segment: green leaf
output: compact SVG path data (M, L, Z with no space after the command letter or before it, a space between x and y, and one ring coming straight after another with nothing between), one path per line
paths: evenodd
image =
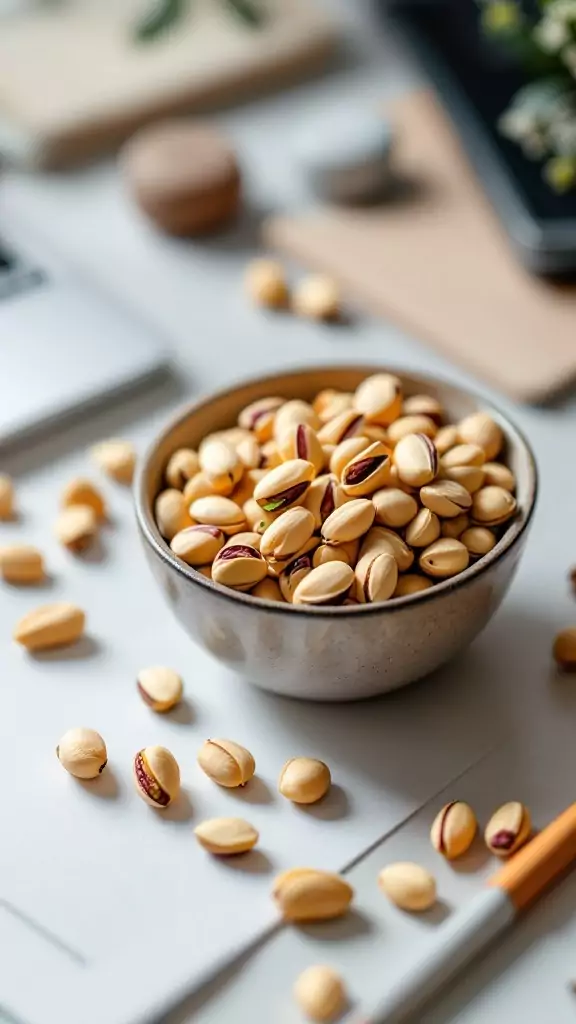
M134 37L139 42L149 42L157 38L183 18L184 6L183 0L152 0L148 10L143 17L134 27Z
M223 0L224 6L230 10L234 15L246 25L251 28L257 28L261 26L265 19L264 13L259 3L252 0Z

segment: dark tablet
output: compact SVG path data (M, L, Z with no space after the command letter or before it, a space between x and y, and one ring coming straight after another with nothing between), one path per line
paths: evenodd
M543 178L541 162L527 159L518 144L503 138L496 124L516 91L530 80L518 57L486 36L480 23L480 9L475 0L383 0L382 6L405 38L434 85L453 120L476 171L522 260L529 268L539 273L558 274L576 272L576 190L560 195L554 192Z

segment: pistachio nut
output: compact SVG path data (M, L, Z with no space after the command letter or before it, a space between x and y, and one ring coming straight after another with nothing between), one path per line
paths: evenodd
M494 485L499 486L512 493L516 490L516 480L514 474L510 468L501 463L495 462L485 462L483 467L484 471L484 480L486 485Z
M415 517L418 511L418 504L414 497L397 487L386 487L372 494L372 499L375 509L375 522L389 528L400 529L408 525Z
M35 546L22 544L13 544L0 547L0 576L7 582L14 584L33 584L41 582L45 579L44 560L41 552Z
M327 562L315 568L300 581L293 594L293 605L313 605L342 604L354 582L354 570L344 562Z
M471 556L477 558L484 556L492 550L496 543L496 538L493 532L489 528L483 527L471 527L463 532L460 537L461 542L466 546Z
M485 461L485 454L483 448L476 444L468 443L462 443L454 446L442 457L440 462L441 468L446 469L459 466L470 466L481 467Z
M390 450L380 442L376 441L371 444L363 451L358 454L349 461L342 472L341 485L345 494L350 497L359 497L373 494L378 489L388 482L392 454Z
M437 426L433 419L426 415L418 415L402 416L396 420L388 427L387 434L389 444L393 446L399 443L402 439L411 434L422 434L433 440L437 432Z
M41 606L26 614L17 624L13 633L13 639L29 650L36 651L70 644L78 640L83 634L85 623L85 614L80 608L73 604L65 602L58 602Z
M198 499L190 505L190 514L197 523L204 525L212 525L218 527L227 535L232 535L246 529L246 518L242 509L229 498L218 495L213 495Z
M208 579L212 579L212 565L204 565L199 567L195 567L195 571L196 571L201 575Z
M556 636L553 647L553 656L558 666L563 670L567 672L576 672L576 627L569 627L559 632Z
M356 599L361 603L370 603L386 601L393 596L398 582L398 568L396 560L391 550L378 553L370 553L359 560L355 568L356 587L355 592Z
M284 598L278 582L270 576L266 577L252 589L251 593L253 597L271 601L283 602Z
M327 422L342 412L346 411L353 406L353 394L329 388L319 391L312 404L313 408L317 415L321 423Z
M285 399L274 396L256 400L242 410L238 419L239 427L252 431L257 441L261 444L271 439L273 434L275 415L279 408L285 403Z
M261 448L261 458L260 467L268 471L276 467L281 465L283 461L277 444L275 440L271 440L264 443Z
M231 536L227 538L224 547L227 548L236 545L247 545L256 548L259 552L262 538L262 534L254 531L245 531Z
M127 485L132 483L136 461L136 452L131 442L121 439L109 439L98 444L92 448L91 455L99 467L109 476L118 482Z
M263 534L267 527L277 518L277 514L266 512L260 507L254 498L249 498L242 507L246 520L247 526L256 532Z
M327 765L322 761L314 758L304 757L296 757L291 759L284 765L280 774L278 785L279 792L288 799L297 804L309 805L317 802L325 796L331 785L331 774Z
M156 712L164 713L170 710L178 704L182 698L183 686L181 677L174 669L164 666L152 666L139 671L137 678L137 689L143 701Z
M235 448L237 450L239 444L247 439L250 439L254 436L250 430L237 426L213 432L205 436L200 443L199 448L199 453L206 445L210 445L214 441L223 441Z
M296 423L287 429L286 433L279 439L278 444L279 453L282 460L287 461L295 459L301 459L312 463L316 474L322 472L325 460L324 451L315 431L308 423Z
M164 747L155 745L144 748L135 755L133 769L135 786L142 799L155 808L164 809L177 797L180 790L180 772L178 764L171 752Z
M0 476L0 521L10 521L14 516L14 488L12 479L6 474L1 473Z
M363 415L359 413L354 409L349 409L334 417L323 425L318 432L318 438L322 444L331 444L338 445L343 441L358 435L362 435L365 421Z
M212 578L214 582L238 590L248 590L262 580L267 574L268 568L265 560L261 554L256 548L248 545L234 543L225 546L219 551L212 565Z
M442 522L441 531L442 536L460 540L461 535L471 526L471 522L470 517L466 514L461 514L451 519L447 519Z
M434 438L434 442L440 456L444 455L458 443L458 431L456 425L450 424L440 428Z
M450 538L440 538L424 550L420 556L419 563L421 569L430 576L441 578L448 578L465 570L469 563L469 551L461 541Z
M304 499L303 506L310 511L314 518L314 530L319 530L324 522L333 511L345 503L347 499L336 478L331 474L323 474L312 481Z
M195 828L194 833L201 846L212 854L228 856L244 853L254 848L259 838L259 833L250 823L240 818L215 818L203 822Z
M225 788L237 788L243 786L255 775L255 761L252 755L246 748L235 742L227 739L207 739L200 749L197 759L199 765L207 776L219 785Z
M405 911L420 912L428 910L436 901L436 883L434 877L424 868L417 864L409 862L397 862L389 865L380 871L378 878L378 885L382 892L397 906Z
M440 537L441 528L440 521L435 513L431 512L428 508L422 508L406 529L405 539L408 544L413 547L427 547Z
M407 574L399 576L393 598L408 596L430 589L433 585L431 580L418 574Z
M423 433L412 433L405 436L397 443L394 453L394 462L400 479L405 483L413 487L421 487L432 482L438 471L438 453L431 439Z
M218 494L229 495L240 481L244 471L244 466L241 459L236 450L229 442L220 439L212 441L208 444L203 445L200 450L199 456L201 472L204 472Z
M378 373L367 378L358 386L354 395L354 408L365 416L366 421L383 426L387 426L397 419L400 415L402 407L402 385L400 379L392 374L384 373Z
M439 480L420 488L420 498L423 505L442 518L454 518L468 511L472 506L473 500L469 492L462 485L450 480Z
M254 489L256 485L266 474L266 469L250 469L245 471L239 483L230 496L233 501L238 505L242 507L248 499L253 497Z
M187 527L194 524L189 512L187 501L181 491L171 488L161 492L156 499L154 507L156 521L159 531L166 540L171 541L176 534Z
M184 498L187 506L188 506L198 499L218 494L213 483L204 471L198 471L185 485L183 491Z
M264 511L273 512L283 511L295 504L302 504L306 493L315 474L314 466L310 462L300 459L294 459L285 462L270 471L256 486L254 492L254 498Z
M261 538L260 550L265 559L273 559L277 561L284 561L295 556L311 538L314 532L315 525L313 513L301 506L296 506L282 513L265 531Z
M98 777L106 767L107 761L107 754L106 745L102 737L97 731L87 728L72 728L66 732L60 741L56 749L56 754L63 767L73 776L85 780L90 780Z
M376 424L365 423L363 429L364 435L368 440L368 442L373 441L379 441L388 447L388 434L386 429Z
M320 429L320 421L312 406L307 402L300 399L292 399L294 400L285 401L282 406L277 412L275 417L273 433L274 438L278 443L293 425L303 424L307 424L317 431Z
M281 593L285 601L292 603L293 599L294 593L299 584L311 571L313 567L312 557L311 553L300 554L289 563L281 572L279 576L278 581Z
M327 469L329 468L331 458L334 451L337 446L333 444L329 443L322 444L322 448L324 455L324 468Z
M189 448L182 448L175 451L169 460L166 468L165 475L166 482L168 486L176 489L183 490L185 486L200 470L200 461L197 452Z
M494 526L502 524L511 518L516 512L517 507L515 498L510 492L497 485L491 485L480 489L473 497L472 508L472 518L478 523L485 526Z
M347 881L336 874L310 868L296 868L284 872L275 879L272 895L285 921L303 922L332 919L341 916L347 911L354 896L354 891Z
M375 515L375 510L371 501L363 498L356 498L347 502L333 511L324 522L321 529L321 535L324 542L337 545L355 540L365 534L371 528Z
M262 456L261 448L255 437L251 435L240 441L236 447L236 452L241 462L245 469L256 469L260 467Z
M357 563L359 548L359 541L357 540L334 546L331 544L320 544L314 551L312 558L312 566L315 568L319 565L332 561L342 561L353 567Z
M395 556L399 572L407 572L414 562L414 553L401 536L388 528L378 526L372 528L366 535L361 545L360 552L360 558L364 557L369 553L378 553L384 551L389 551Z
M55 524L54 531L57 538L62 545L72 552L79 553L85 551L95 540L98 534L98 518L92 506L79 504L69 506L61 511Z
M478 445L482 448L485 454L486 461L493 461L500 453L504 444L504 435L501 428L488 413L481 411L467 417L458 424L458 438L461 443Z
M294 290L292 304L293 311L298 315L317 320L331 321L339 318L341 301L338 284L331 277L321 274L314 274L306 277L298 283Z
M101 493L91 481L81 478L74 478L64 489L61 496L61 505L63 509L76 505L89 506L93 511L98 519L104 519L106 516L106 505L103 497Z
M486 844L489 850L497 856L505 858L511 855L527 842L531 834L532 827L530 814L525 805L518 801L513 801L505 804L498 809L490 819L486 827L484 835Z
M171 550L180 558L189 565L198 566L212 562L225 543L225 535L218 527L203 524L188 527L174 535L170 544Z
M450 860L457 858L465 853L471 845L476 834L478 825L476 817L471 807L463 801L452 801L444 806L437 815L433 823L430 836L433 847L440 853Z
M259 258L251 261L248 266L245 275L245 286L247 294L256 305L276 309L287 307L289 297L289 293L283 268L277 261L265 258Z
M462 486L472 495L483 486L485 481L485 473L483 467L469 466L453 466L440 469L440 476L445 479L454 481Z
M294 997L298 1006L307 1019L314 1022L327 1022L334 1021L342 1015L348 1001L344 984L340 975L330 967L322 965L308 967L297 979L294 986Z
M349 461L369 446L370 440L364 435L357 435L341 442L335 446L331 456L329 465L330 471L339 481L343 471Z
M403 403L401 412L402 416L417 415L426 415L437 423L441 423L444 415L444 411L442 405L436 398L431 395L423 394L416 394L405 398Z

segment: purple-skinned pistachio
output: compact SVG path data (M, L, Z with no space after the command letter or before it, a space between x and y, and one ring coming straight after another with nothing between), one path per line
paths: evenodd
M159 746L150 746L139 751L134 757L134 779L137 790L144 800L153 806L161 809L167 807L178 794L180 789L180 773L178 763L171 753L166 748Z
M268 512L276 512L283 511L296 504L302 504L301 500L306 493L315 474L315 469L313 463L300 459L291 459L272 469L256 486L254 492L254 498L263 509Z
M343 490L346 495L352 497L360 497L370 495L389 482L392 453L382 442L377 441L368 445L365 449L350 460L343 470L341 484Z
M238 590L248 590L263 580L267 574L267 565L260 552L256 548L246 544L235 544L231 543L221 549L214 561L212 567L212 578L214 582Z

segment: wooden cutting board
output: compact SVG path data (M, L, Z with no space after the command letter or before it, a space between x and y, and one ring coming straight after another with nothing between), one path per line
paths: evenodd
M260 0L266 12L266 23L257 30L246 27L227 11L221 0L190 0L181 23L153 41L139 44L134 39L133 27L146 10L150 0L65 0L0 19L0 152L31 166L57 167L92 157L120 142L139 125L154 118L179 112L204 110L311 72L327 61L338 35L336 24L311 0Z
M446 117L431 94L419 91L402 99L390 110L399 134L397 166L411 186L403 200L370 208L336 208L308 215L274 217L264 226L265 241L290 256L336 277L349 294L372 311L392 319L516 399L532 402L547 401L576 378L576 287L556 285L531 275L521 267L476 179Z

